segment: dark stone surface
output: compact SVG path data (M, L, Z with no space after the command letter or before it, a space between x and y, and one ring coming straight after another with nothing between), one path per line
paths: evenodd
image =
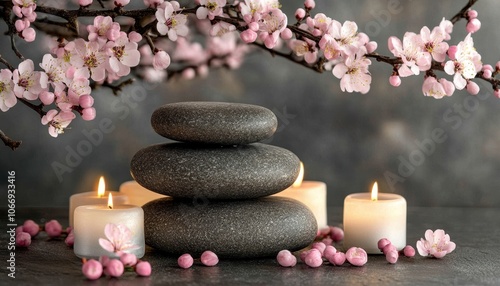
M131 173L135 180L144 187L155 192L175 197L206 199L236 199L255 198L270 195L281 191L293 184L298 174L300 166L300 161L293 153L285 149L274 146L258 143L246 145L230 146L220 146L200 144L178 143L169 143L150 146L143 149L136 153L131 162Z
M273 112L266 108L256 105L232 103L214 102L179 102L165 105L155 110L151 118L151 122L154 129L157 133L167 138L179 141L229 145L254 143L271 137L277 129L277 119Z
M45 233L38 234L28 249L17 248L15 252L16 266L16 279L7 278L7 260L10 254L7 245L9 238L4 225L0 234L0 253L4 269L0 281L1 285L141 285L333 285L500 285L500 241L499 208L438 208L408 207L408 244L415 246L415 242L422 237L427 228L441 228L450 234L451 240L457 244L456 250L441 259L432 259L421 257L417 254L414 258L400 258L395 265L388 264L383 255L369 255L368 262L363 268L346 265L335 267L327 263L318 268L310 268L300 261L294 268L284 268L279 266L274 258L248 259L221 259L216 267L205 267L197 260L190 270L177 267L177 255L167 255L148 246L143 260L150 262L153 270L151 277L139 277L129 271L118 278L103 277L95 281L87 281L81 273L81 261L61 239L49 239ZM16 208L16 224L22 224L25 219L32 219L39 223L57 218L63 226L68 226L68 208ZM334 226L342 222L342 207L329 209L329 220ZM7 209L2 207L2 216L7 217ZM335 247L342 248L341 244Z
M233 201L215 201L199 202L195 200L183 200L168 198L158 199L143 206L145 219L145 230L146 244L158 250L177 255L190 252L193 256L199 256L204 250L210 250L216 253L220 258L274 257L280 250L287 249L294 251L304 248L313 242L317 232L317 222L311 211L304 205L298 201L286 198L270 197L257 199Z

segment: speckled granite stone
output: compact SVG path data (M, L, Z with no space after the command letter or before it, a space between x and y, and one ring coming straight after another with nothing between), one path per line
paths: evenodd
M176 143L168 143L146 147L135 154L131 162L131 174L138 183L149 190L172 197L206 199L244 199L261 197L277 193L289 187L295 180L299 172L300 162L296 155L285 149L274 146L259 143L235 146L218 146L202 144Z
M189 253L196 257L206 250L210 250L216 253L219 257L236 258L265 257L274 257L280 250L285 249L293 251L301 249L313 242L317 231L317 224L314 216L310 210L300 202L287 198L267 197L258 199L233 201L189 200L183 200L168 198L155 200L143 206L145 219L145 232L146 244L161 251L177 255L185 253Z
M272 136L276 130L277 126L277 119L273 112L266 108L260 106L245 104L214 102L179 102L165 105L154 111L151 120L152 126L157 133L167 138L179 141L230 145L254 143L268 138Z

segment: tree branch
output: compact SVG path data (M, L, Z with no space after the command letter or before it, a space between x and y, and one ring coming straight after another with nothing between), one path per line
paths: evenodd
M22 143L22 141L17 141L10 138L1 130L0 131L0 138L4 143L7 147L9 147L13 150L17 149Z

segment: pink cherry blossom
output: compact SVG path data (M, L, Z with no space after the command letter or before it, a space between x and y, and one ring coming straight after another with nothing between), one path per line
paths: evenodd
M148 7L153 8L155 8L162 4L165 1L163 0L144 0L144 4Z
M298 8L295 13L295 17L297 20L301 20L305 17L306 13L306 11L302 8Z
M474 33L478 31L481 27L481 22L476 18L474 18L469 21L466 26L466 29L468 33Z
M100 50L98 42L87 42L80 38L79 38L74 41L75 45L71 59L72 64L76 67L83 67L87 69L91 74L91 78L95 81L101 81L105 79L106 73L106 65L108 57L104 52Z
M99 238L99 243L103 249L107 250L107 251L119 254L133 250L139 247L133 243L132 238L133 238L132 233L128 227L120 224L107 223L104 229L104 232L107 239Z
M451 34L453 30L453 24L451 21L447 20L443 17L442 21L440 22L439 27L442 28L445 33L444 40L446 40L446 41L451 39Z
M323 35L323 36L319 42L319 46L323 53L326 59L330 60L334 60L341 56L341 48L337 41L332 35L327 33Z
M340 79L340 86L342 91L353 92L353 91L358 92L365 94L369 91L371 82L371 76L368 70L368 67L372 62L364 56L360 50L357 54L347 57L344 63L340 63L335 66L332 71L334 76Z
M114 0L114 4L118 7L122 7L128 5L130 2L130 0Z
M33 100L37 99L39 94L43 89L41 83L42 77L46 78L46 74L34 71L34 64L32 60L28 59L20 63L17 70L16 68L13 73L14 91L15 95L20 98L24 98L29 100Z
M454 75L453 82L458 90L462 90L466 85L468 80L474 78L479 71L482 69L481 55L475 50L473 40L470 33L469 33L464 40L457 45L456 52L454 56L455 60L451 60L446 62L444 69L446 73L450 75Z
M212 20L217 16L221 16L223 13L223 8L226 4L226 0L199 0L201 6L197 9L196 14L196 15L198 19L206 19L207 17L211 20Z
M440 26L433 28L432 33L428 27L424 26L420 31L420 35L422 42L423 46L423 50L429 53L433 58L435 60L439 62L443 62L446 57L446 53L449 47L447 43L444 40L446 34L444 30Z
M421 50L424 45L420 36L414 33L410 32L406 32L402 41L396 37L390 37L388 41L388 46L393 55L401 58L403 62L398 69L398 73L401 77L405 77L413 75L418 75L421 70L427 70L431 67L432 58L430 54Z
M78 0L78 4L81 6L85 7L91 5L93 1L94 0Z
M306 25L308 26L309 30L312 34L316 36L320 36L324 34L329 30L331 26L332 20L331 18L322 13L317 13L313 18L309 17L306 20ZM336 37L333 34L332 37ZM340 25L340 23L337 24Z
M358 28L356 23L351 21L346 21L342 24L336 20L332 20L327 33L337 40L341 51L346 55L352 55L358 51L360 44L365 44L359 42L357 30Z
M364 249L355 247L350 247L352 248L348 249L345 255L347 260L353 265L356 266L361 266L365 265L368 259L367 253Z
M316 44L312 41L308 39L305 40L307 41L298 40L294 40L290 41L290 46L293 52L298 56L303 56L305 61L310 64L315 62L316 61L318 52L316 48Z
M94 119L95 119L96 115L96 111L94 107L90 107L88 108L83 108L82 113L82 119L86 121L90 121Z
M392 75L391 77L390 75L389 81L392 86L396 87L400 86L401 82L401 78L397 75Z
M422 256L429 256L437 258L441 258L450 253L456 248L456 244L450 241L450 236L441 229L437 229L435 232L429 229L425 233L425 239L421 238L416 244L418 252Z
M12 72L7 69L2 69L0 72L0 110L4 112L8 111L12 107L17 103L17 99L15 95L13 90L14 86L12 79Z
M60 92L65 89L65 83L67 80L63 66L61 58L55 58L49 54L45 54L40 65L40 67L44 70L47 75L47 80L53 87L56 93Z
M241 36L242 41L248 44L248 43L252 43L256 41L258 34L254 31L250 29L248 29L240 33L240 38Z
M65 241L64 241L67 246L72 247L74 244L74 232L72 231L70 231L65 239Z
M182 14L175 14L175 7L169 2L165 2L162 4L163 8L159 7L156 12L155 15L158 22L156 26L158 31L161 35L168 35L169 39L173 41L177 41L178 35L183 37L187 35L189 30L186 24L187 22L187 16Z
M263 15L259 22L259 38L263 41L265 46L269 49L274 48L277 44L280 34L287 26L287 16L280 10L275 8L271 9L267 13Z
M86 26L89 33L89 41L99 41L103 44L108 40L114 41L120 34L120 25L118 22L114 22L112 18L108 16L99 16L94 17L94 24Z
M64 133L65 128L70 124L72 120L76 117L74 113L66 111L59 112L54 109L47 111L47 114L42 117L41 121L43 125L49 125L49 133L52 137L56 137L60 134Z
M314 0L305 0L304 2L304 6L308 9L314 9L314 8L316 4Z
M138 50L138 44L134 42L130 42L128 36L125 32L121 32L119 37L115 41L111 41L107 42L106 46L106 50L109 57L108 64L108 69L113 72L120 76L127 76L130 72L130 68L138 65L140 61L140 53Z
M480 89L480 88L476 83L471 80L469 80L466 87L467 91L472 95L477 95L479 93Z

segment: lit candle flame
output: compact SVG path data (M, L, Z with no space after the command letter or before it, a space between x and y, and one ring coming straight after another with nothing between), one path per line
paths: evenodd
M377 182L375 182L372 188L371 195L372 202L373 201L377 201L378 199L378 186Z
M300 169L299 174L297 178L293 184L292 187L300 187L302 183L304 175L304 166L302 162L300 162Z
M113 209L113 204L112 195L113 194L109 193L108 200L108 207L109 209Z
M105 192L105 183L104 178L102 175L99 180L98 187L98 196L99 198L104 196Z

